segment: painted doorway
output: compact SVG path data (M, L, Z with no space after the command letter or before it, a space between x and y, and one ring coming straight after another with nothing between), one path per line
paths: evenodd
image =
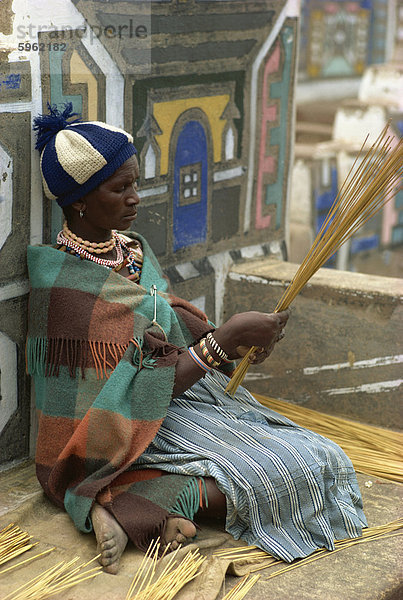
M174 185L173 224L173 240L174 252L194 244L206 242L207 232L207 207L208 185L208 149L206 133L200 122L193 120L186 123L179 134L176 147L174 167Z

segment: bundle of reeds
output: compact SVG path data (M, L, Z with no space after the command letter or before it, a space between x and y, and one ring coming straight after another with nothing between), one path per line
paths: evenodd
M253 395L263 405L278 412L302 426L331 439L335 442L344 450L351 460L356 471L398 482L403 483L403 434L398 432L356 422L319 412L287 402L271 398L258 394Z
M12 523L0 530L0 565L3 564L36 546L38 543L30 543L32 536L20 529L20 527Z
M324 549L318 549L310 556L296 561L277 571L265 579L265 581L272 578L300 567L322 558L331 556L336 552L346 549L355 545L399 535L403 534L403 519L398 519L387 524L379 526L370 527L363 530L362 537L350 539L335 540L335 549L331 551ZM250 569L252 573L285 563L284 562L274 558L270 555L262 551L255 546L244 546L225 550L215 551L214 556L228 560L254 559L265 560L264 564Z
M182 587L199 575L199 570L206 558L201 556L198 549L188 552L180 562L176 560L180 547L172 553L166 565L160 574L156 575L157 564L160 552L160 541L157 539L152 541L146 553L134 578L126 597L126 600L172 600Z
M63 561L50 568L21 586L6 596L3 600L43 600L75 586L98 575L102 570L101 566L86 570L86 567L92 562L98 558L98 556L86 563L77 566L78 556L68 562Z
M257 575L252 576L246 575L221 599L224 600L242 600L259 579L261 577Z
M298 294L310 279L341 246L345 242L356 233L358 229L377 213L391 197L393 191L399 186L403 171L403 142L402 138L394 147L392 137L388 135L389 125L387 125L369 150L364 155L364 148L367 144L368 135L356 159L307 255L277 305L274 312L278 312L287 309ZM252 347L236 368L225 391L233 395L242 382L250 365L249 356L256 351L257 347Z

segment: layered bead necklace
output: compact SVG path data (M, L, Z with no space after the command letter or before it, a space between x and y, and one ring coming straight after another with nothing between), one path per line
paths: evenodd
M63 226L63 230L58 233L57 238L57 243L60 247L60 249L96 263L111 270L118 271L127 266L131 278L139 279L143 260L143 255L140 247L134 248L129 247L123 236L119 235L116 231L112 231L112 237L107 242L90 242L79 237L69 230L66 221ZM100 255L110 251L116 247L116 260L102 259Z

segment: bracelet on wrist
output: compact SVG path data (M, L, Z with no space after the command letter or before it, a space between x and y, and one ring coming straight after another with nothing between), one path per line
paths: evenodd
M199 343L203 356L206 360L209 366L213 367L211 368L216 368L220 366L221 362L221 359L220 361L216 361L212 355L207 347L206 342L206 338L203 338Z
M211 332L207 334L207 339L212 348L219 357L223 362L230 362L228 355L219 345L215 339L212 333Z
M209 366L198 356L193 347L189 347L188 350L189 355L196 364L203 370L207 373L211 371L212 367Z

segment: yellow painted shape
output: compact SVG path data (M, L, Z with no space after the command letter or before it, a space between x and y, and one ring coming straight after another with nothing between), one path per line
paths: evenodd
M223 113L225 108L230 100L229 94L220 95L197 98L191 98L155 103L153 107L153 114L162 132L161 135L156 136L156 140L160 148L161 154L161 175L165 175L168 173L169 159L169 148L172 132L175 124L180 115L189 109L198 108L206 114L210 125L213 142L213 152L214 162L220 162L222 155L222 134L227 120L220 118Z
M74 50L71 56L70 65L70 80L72 84L84 83L87 85L88 93L88 114L87 116L88 120L93 121L97 120L98 116L98 89L96 77L92 73L89 68L84 62L76 50Z
M318 77L320 73L320 68L316 65L309 64L307 68L307 70L308 74L312 77Z

